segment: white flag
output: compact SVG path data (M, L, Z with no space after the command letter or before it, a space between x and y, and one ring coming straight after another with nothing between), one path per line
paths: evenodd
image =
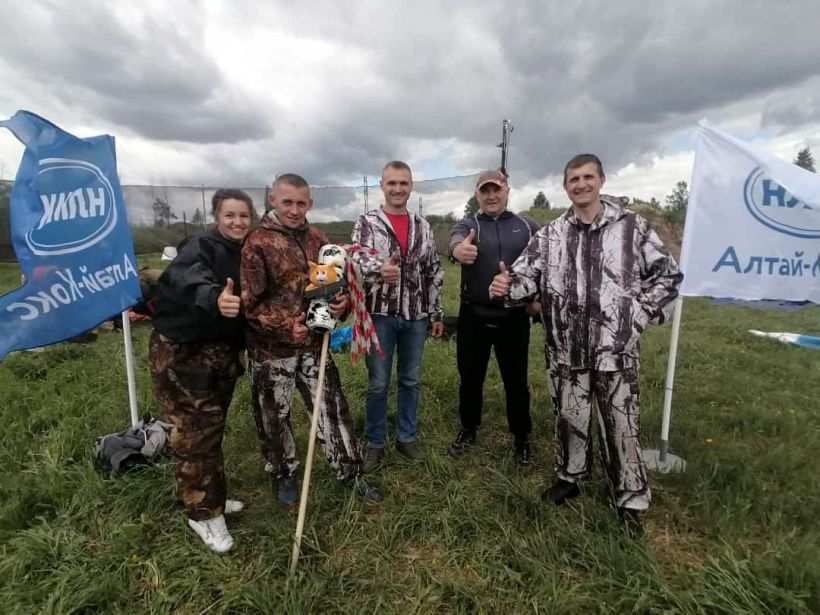
M820 302L820 176L757 149L701 121L699 131L681 255L681 269L685 275L681 291L686 296L724 297L751 300L767 299Z

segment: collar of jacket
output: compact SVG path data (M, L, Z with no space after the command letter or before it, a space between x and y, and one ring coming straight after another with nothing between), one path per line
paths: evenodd
M384 210L383 206L380 206L377 212L371 211L366 215L373 215L377 217L387 225L391 232L393 231L392 225ZM414 225L417 214L416 214L408 209L406 212L409 219L408 222Z
M262 219L260 222L260 227L265 229L277 231L291 236L302 235L306 233L309 227L309 223L307 221L301 226L296 229L292 229L281 224L281 223L276 216L274 210L270 210Z
M495 221L508 218L514 215L512 212L506 209L494 218L480 211L475 214L476 219L487 221Z
M613 223L625 216L627 212L624 208L602 196L600 200L603 206L603 209L592 223L589 230L597 230L597 229ZM576 226L581 226L582 222L576 216L573 208L570 207L563 217L570 223Z
M230 250L238 253L241 249L243 241L239 241L224 237L215 226L214 228L199 235L192 235L182 240L177 247L178 251L182 249L188 242L198 237L203 238L203 237L226 246Z

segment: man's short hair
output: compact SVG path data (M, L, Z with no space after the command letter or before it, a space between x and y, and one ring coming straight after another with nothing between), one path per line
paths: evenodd
M385 164L382 170L382 176L384 173L384 171L390 168L402 170L406 170L412 177L412 172L410 166L406 162L398 160L393 160Z
M277 176L272 187L273 189L282 184L286 184L296 188L305 189L310 193L310 187L306 180L300 175L292 173L284 173Z
M600 177L605 179L605 176L600 158L593 154L578 154L568 161L564 169L564 183L566 183L567 177L567 171L570 169L575 169L590 163L594 163L596 166Z

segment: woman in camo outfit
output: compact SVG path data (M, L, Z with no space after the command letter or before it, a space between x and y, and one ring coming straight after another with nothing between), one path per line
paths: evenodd
M213 551L222 553L232 549L233 540L226 526L224 514L242 510L243 503L226 498L227 491L222 454L222 441L227 413L237 379L243 371L239 357L244 344L239 282L240 250L255 215L250 197L241 190L219 189L211 198L216 227L207 233L187 238L179 246L178 255L160 277L154 303L154 331L151 337L149 354L151 374L156 395L164 420L172 425L171 444L174 459L177 495L187 513L189 525Z

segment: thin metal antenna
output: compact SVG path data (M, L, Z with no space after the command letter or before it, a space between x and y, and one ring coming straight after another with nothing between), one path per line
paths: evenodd
M505 176L508 176L507 167L507 155L510 137L514 130L514 127L509 119L502 119L502 140L498 147L502 149L501 158L501 162L500 169Z

